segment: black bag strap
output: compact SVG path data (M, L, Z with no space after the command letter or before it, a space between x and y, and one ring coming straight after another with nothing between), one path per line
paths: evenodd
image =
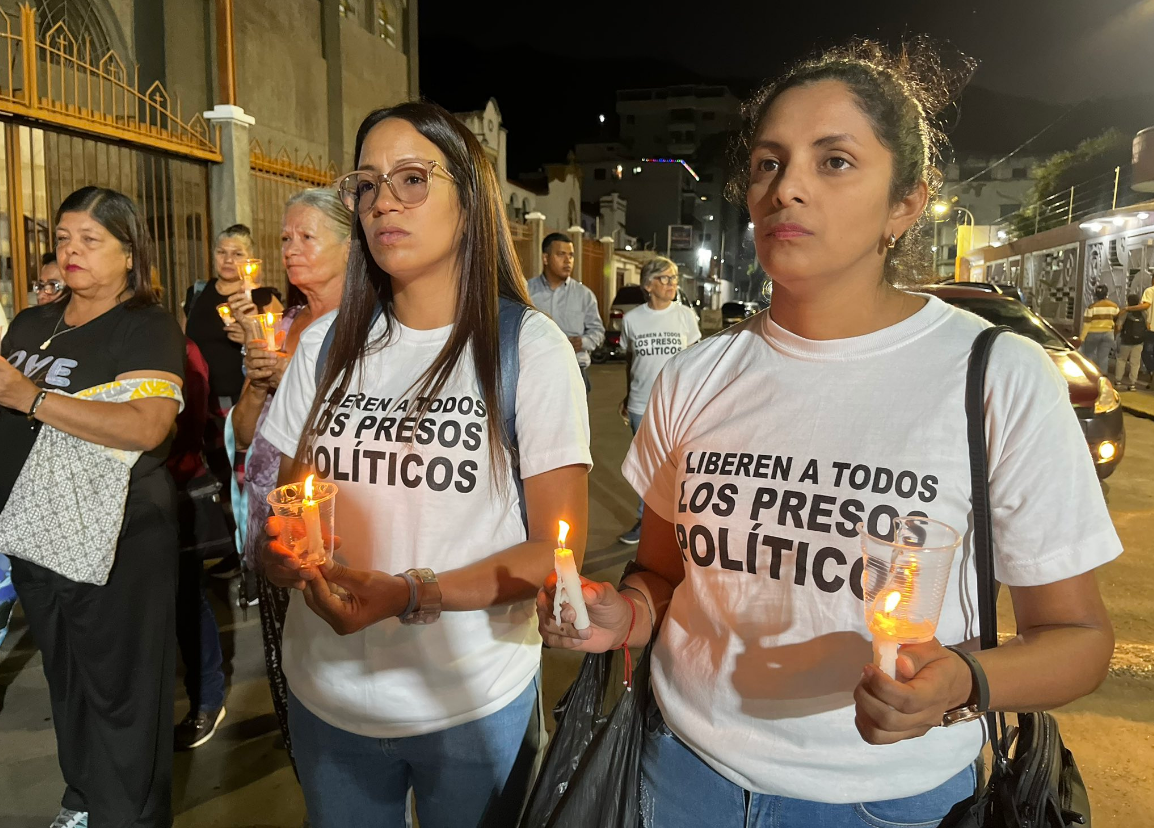
M523 524L528 532L528 524L523 482L520 472L518 441L516 429L516 398L519 375L519 338L522 322L528 307L518 302L501 297L499 301L499 332L500 386L501 406L521 515ZM315 386L319 389L322 381L328 357L336 333L337 319L334 320L324 335L317 357L314 373ZM370 325L370 331L382 313L381 305L377 304Z
M965 393L965 404L970 462L974 558L977 577L979 632L981 649L992 649L998 646L996 605L997 587L994 571L992 521L989 487L988 457L985 430L985 379L991 350L996 337L1012 330L1004 325L983 330L975 339L969 360ZM1005 730L1005 717L991 712L986 714L991 744L996 759L1005 761L1005 746L998 737L998 723Z

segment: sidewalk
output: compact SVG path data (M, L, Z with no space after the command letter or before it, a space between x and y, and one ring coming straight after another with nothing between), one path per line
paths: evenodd
M1154 391L1148 390L1134 390L1120 393L1122 407L1128 413L1137 416L1154 419Z

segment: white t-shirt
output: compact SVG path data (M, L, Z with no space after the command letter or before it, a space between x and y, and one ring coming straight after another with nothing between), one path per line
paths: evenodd
M442 572L459 568L526 540L511 467L504 471L504 490L491 483L487 419L469 348L427 417L417 423L404 412L415 405L411 387L437 356L453 328L419 331L395 324L392 344L370 354L324 434L316 440L312 460L318 477L338 484L335 521L343 545L337 557L353 568L397 573L419 566ZM444 730L495 713L517 697L539 670L541 644L532 600L471 612L446 612L432 625L402 625L394 617L354 634L340 637L293 593L284 629L283 668L294 695L313 713L333 726L368 737L397 738ZM554 323L538 312L528 311L520 335L520 369L517 394L517 433L523 479L572 464L591 465L586 394L570 344ZM283 454L294 455L315 393L314 369L320 345L336 313L324 316L304 332L261 431ZM382 319L371 336L384 330Z
M1145 303L1150 306L1144 312L1148 329L1154 331L1154 285L1144 290L1139 304Z
M644 413L653 384L667 361L674 355L701 340L701 333L695 316L689 308L678 303L674 303L659 311L642 304L625 314L622 321L621 345L632 354L631 372L627 408L630 413L640 416Z
M921 512L967 534L955 558L936 636L946 645L977 636L975 576L970 559L970 484L964 408L965 373L973 339L989 323L931 297L922 310L896 325L859 338L830 341L807 341L779 327L765 311L674 358L660 375L622 471L648 506L674 525L685 561L685 579L676 589L653 652L652 682L668 726L722 776L752 791L814 801L844 803L902 798L931 790L962 770L981 751L982 723L932 729L923 737L888 746L869 746L855 730L853 691L872 655L860 594L862 561L855 525L863 520L874 534L887 533L891 517ZM1116 557L1121 550L1063 379L1041 347L1019 336L1002 335L994 346L987 380L986 411L997 578L1007 585L1040 585L1082 574Z

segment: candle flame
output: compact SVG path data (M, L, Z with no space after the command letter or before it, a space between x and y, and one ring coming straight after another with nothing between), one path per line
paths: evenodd
M273 312L267 312L266 315L266 324L271 328L275 323L275 316Z
M558 544L559 548L565 548L565 544L570 528L569 524L564 521L559 521L559 527Z
M310 474L306 479L304 485L304 498L307 500L313 500L313 485L314 475Z
M901 599L901 593L895 590L889 593L886 597L884 603L884 612L888 614L892 613L899 603Z

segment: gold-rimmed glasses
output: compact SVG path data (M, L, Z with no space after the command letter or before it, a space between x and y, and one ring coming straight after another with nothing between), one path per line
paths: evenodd
M406 208L418 207L426 201L430 192L432 179L438 172L452 182L456 178L437 160L424 161L413 160L399 163L387 173L382 174L366 171L354 171L341 178L338 183L338 191L342 201L349 210L362 214L368 213L378 201L381 183L386 184L395 200Z

